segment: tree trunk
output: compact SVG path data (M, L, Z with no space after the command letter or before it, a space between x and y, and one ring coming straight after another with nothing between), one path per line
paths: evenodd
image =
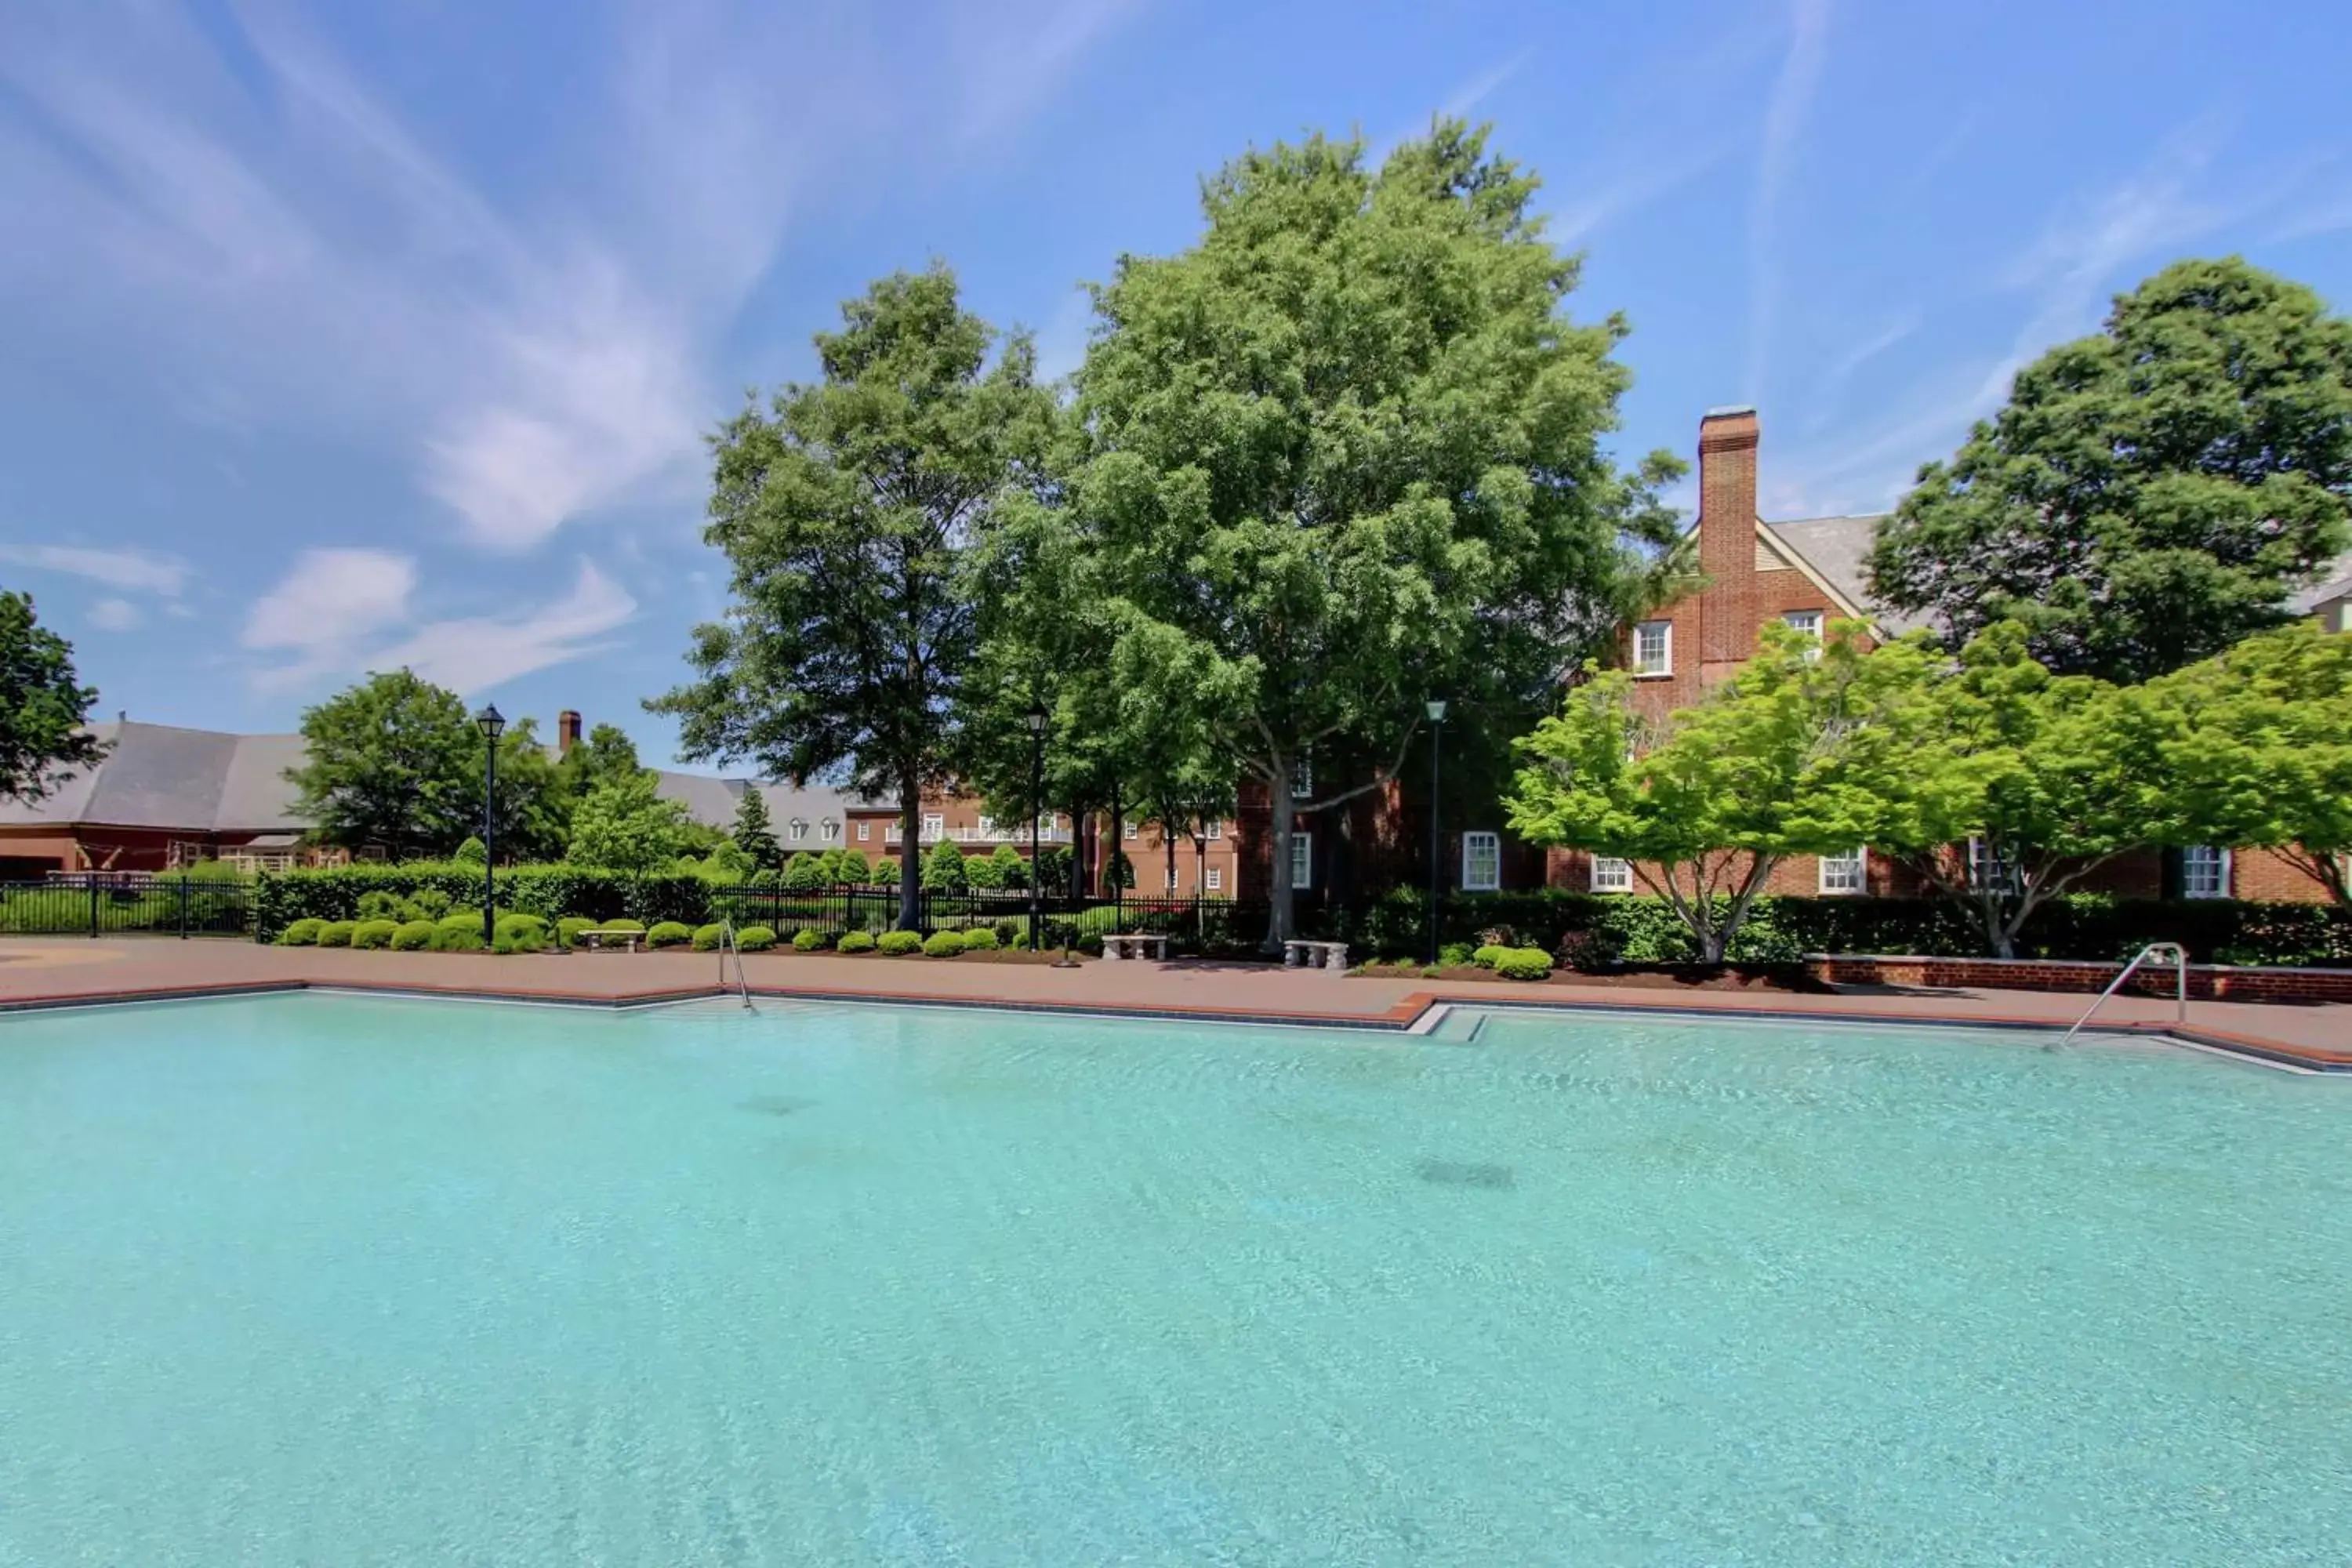
M900 795L902 851L899 868L899 930L913 931L920 930L920 894L921 848L919 838L921 797L919 784L911 775L902 780Z
M1294 834L1294 810L1287 758L1277 756L1273 759L1269 785L1272 849L1269 925L1262 951L1278 956L1296 931L1292 901L1292 840Z

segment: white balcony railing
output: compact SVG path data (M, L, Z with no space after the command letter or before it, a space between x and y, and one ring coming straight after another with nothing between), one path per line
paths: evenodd
M1029 843L1029 830L1025 823L981 826L963 826L924 828L919 835L919 844L929 845L949 840L961 845L1009 843L1018 847ZM1041 824L1037 837L1041 844L1067 844L1073 841L1072 830L1066 826L1053 826ZM887 846L899 844L903 837L898 823L887 824L883 842Z

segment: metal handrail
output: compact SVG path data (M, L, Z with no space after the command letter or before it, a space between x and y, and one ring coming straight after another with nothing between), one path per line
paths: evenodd
M721 926L722 933L719 951L719 983L722 989L726 987L726 968L728 955L731 952L734 956L739 993L746 1011L756 1011L748 986L748 979L730 916L722 918Z
M2183 946L2178 942L2163 942L2147 944L2131 960L2059 1042L2048 1048L2054 1051L2067 1045L2107 1000L2116 994L2142 965L2150 959L2168 955L2175 964L2177 984L2177 1022L2185 1023L2187 1019L2188 983L2188 956Z

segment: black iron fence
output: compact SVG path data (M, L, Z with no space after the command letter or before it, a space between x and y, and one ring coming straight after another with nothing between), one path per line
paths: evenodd
M1192 951L1215 951L1256 942L1264 931L1269 910L1265 901L1213 898L1072 897L1066 893L1041 893L1034 910L1043 946L1093 945L1086 940L1118 931L1162 933ZM900 900L897 888L844 887L820 891L793 892L772 887L719 888L710 893L711 913L732 919L738 926L767 925L787 940L799 931L810 930L834 940L855 931L879 936L899 925ZM923 931L992 927L1008 942L1029 935L1033 911L1030 893L1017 889L945 892L926 889L919 895L918 921Z
M0 882L0 935L75 935L91 937L121 934L148 934L181 937L247 935L253 928L253 891L250 883L169 875L142 876L84 872L39 882Z

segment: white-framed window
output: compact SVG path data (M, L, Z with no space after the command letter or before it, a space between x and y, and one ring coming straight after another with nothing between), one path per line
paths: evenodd
M998 825L992 816L981 815L978 819L976 833L978 837L982 840L992 840L1001 837Z
M1633 668L1634 675L1648 677L1667 676L1672 674L1672 641L1673 623L1667 619L1641 622L1634 628L1633 641Z
M1212 821L1207 824L1205 837L1211 841L1222 840L1223 826L1223 821Z
M1817 610L1798 610L1785 613L1781 617L1785 625L1817 640L1823 637L1823 612Z
M1866 849L1858 847L1850 853L1842 855L1824 855L1819 858L1818 891L1823 894L1860 894L1866 891Z
M944 816L937 814L927 814L922 816L921 836L924 842L938 842L944 835Z
M1294 801L1310 798L1313 793L1313 773L1311 759L1301 757L1297 761L1291 777L1290 792Z
M869 841L871 826L869 822L861 821L856 826L856 836L859 841Z
M821 837L829 843L838 836L840 826L836 820L827 818L821 821L820 826Z
M793 818L789 825L789 837L792 841L798 842L806 838L810 824L804 819Z
M1593 892L1631 892L1633 888L1633 868L1629 860L1618 858L1596 857L1591 860L1591 887Z
M2201 846L2185 848L2181 854L2181 886L2183 896L2189 899L2219 899L2228 897L2230 892L2231 852L2226 848Z
M1971 837L1967 842L1969 882L1972 888L1991 888L2014 885L2017 880L2015 868L2005 861L1995 847L1979 837Z
M1307 889L1312 886L1313 847L1313 833L1294 831L1291 841L1291 881L1294 889Z
M898 818L894 817L886 824L885 832L885 844L896 844L900 841L902 835L901 824Z
M1165 886L1169 892L1174 892L1178 887L1178 871L1176 867L1171 865L1164 868Z
M1122 837L1127 840L1137 840L1139 837L1139 825L1131 819L1122 823Z
M1211 891L1222 891L1223 880L1222 868L1210 868L1205 870L1205 889Z
M1494 891L1499 889L1500 859L1499 834L1492 831L1473 831L1463 834L1461 855L1461 886L1464 891Z

